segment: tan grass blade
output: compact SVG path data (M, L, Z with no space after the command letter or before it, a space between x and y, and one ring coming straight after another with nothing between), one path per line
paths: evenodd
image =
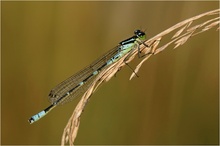
M219 23L220 23L219 16L220 9L210 11L196 16L183 21L175 25L164 31L152 38L143 42L151 47L146 47L144 44L140 45L140 49L141 53L145 55L135 69L135 73L132 73L130 79L132 79L139 70L142 64L149 58L154 55L159 53L172 44L176 46L173 47L176 48L181 45L182 45L191 37L206 31L217 26L218 26L216 29L219 30ZM83 95L80 101L76 107L65 128L63 134L61 144L64 145L68 143L72 146L74 142L79 128L81 115L84 109L86 104L91 96L102 83L110 80L125 64L125 62L128 63L133 60L138 53L138 49L135 49L132 53L128 54L123 57L117 62L111 65L98 74L96 78L87 91ZM170 33L175 33L170 39L170 41L164 44L158 45L162 42L162 38ZM196 20L200 19L204 18L203 23L199 24L196 24ZM208 18L213 17L215 18Z

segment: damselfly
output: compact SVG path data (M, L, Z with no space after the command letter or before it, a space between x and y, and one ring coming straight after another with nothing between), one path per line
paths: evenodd
M58 105L68 102L75 98L75 97L81 93L85 92L89 87L96 75L100 73L104 68L116 62L125 55L132 51L133 49L137 49L142 42L146 39L146 36L144 32L140 30L136 30L135 32L134 30L134 36L131 37L125 40L120 42L117 46L106 53L101 57L88 66L72 76L62 82L52 89L49 94L49 99L51 103L51 105L42 111L31 117L28 121L31 123L33 123L38 120L44 116L55 107Z

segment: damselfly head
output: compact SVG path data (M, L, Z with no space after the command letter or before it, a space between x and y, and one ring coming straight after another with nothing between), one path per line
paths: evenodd
M135 30L134 33L138 38L142 40L146 39L146 35L145 32L144 32L140 30Z

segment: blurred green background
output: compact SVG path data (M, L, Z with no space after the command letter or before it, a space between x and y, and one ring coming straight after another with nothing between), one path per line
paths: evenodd
M72 102L56 108L48 115L31 126L27 121L29 117L45 108L49 105L47 97L51 88L89 64L121 41L133 35L135 29L146 30L148 38L152 37L175 24L190 17L218 8L220 3L216 2L2 2L2 49L2 53L1 120L1 136L2 144L60 144L63 130L80 97ZM187 43L175 50L168 48L163 52L150 58L142 67L138 74L140 77L129 81L130 69L125 67L111 80L103 85L92 97L87 105L81 118L81 123L75 144L219 144L219 134L218 91L219 87L218 80L219 32L213 29L192 38ZM130 65L134 68L141 59L136 58Z

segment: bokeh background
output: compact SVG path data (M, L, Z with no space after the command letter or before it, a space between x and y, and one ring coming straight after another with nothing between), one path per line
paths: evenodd
M2 40L1 61L2 65L1 80L1 144L60 144L62 132L80 97L72 102L56 108L48 115L31 126L27 121L29 117L45 108L49 105L47 96L51 88L89 64L121 41L131 36L136 28L145 30L149 39L162 31L183 20L202 13L219 8L219 2L147 2L2 2L1 6L2 20L1 26ZM213 29L192 38L187 43L175 50L169 48L161 53L150 58L142 67L138 74L140 77L129 81L130 69L125 67L111 80L103 85L92 97L81 118L81 123L75 144L219 144L219 115L218 108L219 104L218 91L219 87L218 80L219 32ZM136 58L130 65L134 68L141 59Z

